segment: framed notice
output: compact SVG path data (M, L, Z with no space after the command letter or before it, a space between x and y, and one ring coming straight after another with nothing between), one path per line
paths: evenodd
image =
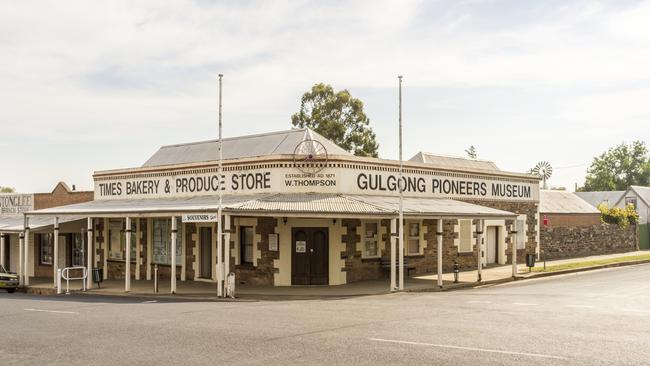
M295 249L296 253L305 253L306 251L306 241L296 241L295 244Z
M272 233L268 235L269 251L278 251L278 241L279 234Z

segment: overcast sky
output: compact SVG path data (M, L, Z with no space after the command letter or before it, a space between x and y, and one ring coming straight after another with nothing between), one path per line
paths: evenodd
M380 145L380 157L397 159L397 74L404 74L404 113L405 159L420 151L462 156L469 145L475 145L480 158L494 160L501 169L523 172L545 159L556 168L550 184L573 189L574 183L583 184L586 169L594 156L621 142L650 139L650 1L518 1L322 1L318 2L288 1L4 1L0 15L0 183L24 192L50 191L59 180L88 189L92 188L92 172L98 170L140 166L161 145L210 139L217 136L217 74L224 73L224 137L291 128L290 115L298 109L300 96L316 82L326 82L363 100Z

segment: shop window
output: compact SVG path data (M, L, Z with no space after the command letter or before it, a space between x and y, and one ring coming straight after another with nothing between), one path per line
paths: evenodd
M70 256L70 260L71 266L84 266L84 259L85 237L86 237L85 233L76 233L72 234L69 234L70 246L71 251Z
M459 245L458 252L472 252L473 248L472 241L472 220L459 220Z
M526 233L525 220L523 219L518 219L516 220L517 240L517 249L525 249Z
M131 235L130 258L131 262L135 262L136 261L137 245L139 245L137 234L137 225L136 220L131 220Z
M153 263L158 264L171 265L171 219L153 219ZM179 218L177 221L177 225L178 231L175 246L176 264L181 266L182 254L182 224Z
M378 233L379 225L376 221L372 223L365 223L364 237L363 244L363 258L374 258L379 256L379 231Z
M124 225L123 220L109 220L109 259L114 260L125 260L125 238Z
M408 243L407 250L409 255L416 255L420 254L420 223L409 223L407 227L408 231L407 232L408 239L407 240L407 245Z
M37 234L40 249L39 254L39 261L41 265L53 265L53 233L48 233L46 234Z
M253 265L253 250L254 232L253 227L249 226L241 226L240 229L240 259L241 264Z

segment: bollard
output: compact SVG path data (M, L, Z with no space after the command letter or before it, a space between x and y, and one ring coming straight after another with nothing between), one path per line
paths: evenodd
M61 294L62 292L61 285L61 281L62 271L59 267L59 269L57 269L57 279L56 284L57 294Z
M158 293L159 288L158 287L158 266L156 265L154 265L154 293Z

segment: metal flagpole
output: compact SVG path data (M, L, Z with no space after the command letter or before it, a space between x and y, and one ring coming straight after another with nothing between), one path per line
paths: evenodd
M400 163L398 184L399 194L399 220L398 224L399 246L399 282L398 286L399 290L404 290L404 230L403 207L403 167L402 144L402 75L398 76L399 82L399 157Z
M217 230L217 281L218 285L217 292L217 296L223 296L223 283L224 279L223 266L223 260L222 253L223 249L222 226L222 186L223 182L222 177L222 161L223 157L222 150L222 82L223 74L219 74L219 96L218 119L218 128L219 140L218 144L219 154L218 175L219 179L218 194L218 212L217 219L218 217Z

